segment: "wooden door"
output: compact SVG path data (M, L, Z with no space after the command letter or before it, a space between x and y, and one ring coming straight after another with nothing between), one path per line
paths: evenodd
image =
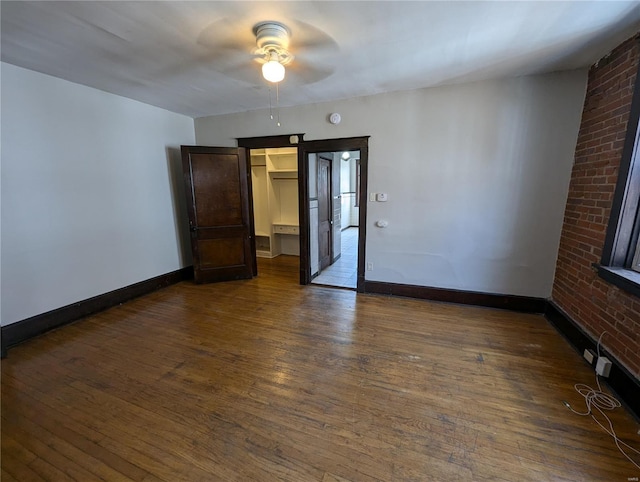
M181 146L184 182L185 181L193 257L195 281L199 283L244 279L253 277L254 253L251 247L251 213L247 172L246 152L244 148L225 148L190 146Z
M331 264L331 255L332 221L333 215L331 191L331 162L319 156L317 164L318 168L317 182L318 184L318 215L319 231L318 235L319 247L319 262L321 271Z

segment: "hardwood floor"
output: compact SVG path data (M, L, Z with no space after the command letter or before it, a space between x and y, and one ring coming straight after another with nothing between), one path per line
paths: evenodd
M258 279L206 285L183 282L85 319L14 348L2 363L2 481L273 481L577 481L625 481L640 474L617 450L613 441L589 418L572 414L561 402L566 400L579 410L585 405L573 388L573 383L595 384L591 370L541 316L372 295L298 284L297 258L281 256L273 260L260 259ZM638 425L622 407L610 414L620 438L638 448Z

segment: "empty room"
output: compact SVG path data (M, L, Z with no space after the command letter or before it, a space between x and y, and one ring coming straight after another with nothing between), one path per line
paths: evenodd
M640 479L640 5L638 1L282 1L1 1L0 8L1 480L6 481L317 481L627 481Z

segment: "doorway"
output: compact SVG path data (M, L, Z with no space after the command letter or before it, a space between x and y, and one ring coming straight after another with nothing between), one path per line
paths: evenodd
M299 256L298 184L297 167L297 148L293 147L249 149L254 232L257 258L275 258L282 255Z
M238 146L247 150L249 193L252 245L254 256L254 276L258 275L259 265L262 273L291 271L292 274L299 271L299 241L298 201L298 144L302 141L304 134L300 134L244 138L237 138Z
M357 195L359 191L359 167L360 151L350 151L332 152L309 155L309 171L317 169L317 190L310 183L310 219L313 218L313 192L317 191L318 217L318 239L319 261L315 263L312 255L311 268L311 283L321 285L352 289L356 289L357 281L359 218L359 200ZM314 226L310 231L313 249ZM318 165L314 168L314 156ZM309 183L314 182L311 176Z
M298 236L299 258L299 283L304 285L312 283L312 261L319 260L318 239L317 235L311 236L311 229L317 226L318 219L311 207L314 201L317 205L317 193L314 192L314 199L310 199L310 186L317 186L317 166L312 171L309 166L311 159L317 160L318 155L329 153L340 156L347 151L359 154L357 182L352 195L358 205L356 230L345 234L351 235L351 242L357 246L355 257L356 261L356 291L364 292L365 247L366 243L366 206L368 151L368 137L360 137L307 141L303 140L304 133L294 135L238 138L238 146L249 150L279 148L297 148L297 158L298 218L298 226L288 223L283 223L289 225L277 229L291 229L290 235L294 234ZM341 220L341 203L336 203L336 195L340 201L342 195L338 182L340 175L333 175L334 170L341 168L338 160L332 163L330 189L331 205L332 220L329 243L331 265L344 256L341 248L342 236L342 224L335 219ZM264 242L256 235L265 233L252 224L252 236L253 252L256 253L256 243ZM251 218L254 216L253 193L250 197ZM279 172L289 177L291 173ZM350 261L345 254L344 262ZM273 237L276 242L281 237ZM258 273L255 266L254 275ZM294 169L286 168L286 172ZM272 245L277 249L277 244Z
M319 284L353 289L364 292L364 271L366 231L366 206L368 147L368 137L307 141L299 146L300 232L300 284Z

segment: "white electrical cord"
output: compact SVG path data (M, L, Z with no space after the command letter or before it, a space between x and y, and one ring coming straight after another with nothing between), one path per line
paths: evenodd
M622 445L635 454L640 456L640 451L632 447L617 437L611 421L603 410L613 410L621 406L621 403L614 397L602 391L598 375L596 372L596 382L598 389L594 389L587 385L583 384L575 384L574 387L577 392L584 397L587 410L586 412L579 412L573 409L568 402L563 401L564 405L577 415L586 416L590 415L595 422L608 434L614 439L615 443L619 450L636 468L640 469L640 465L633 460L621 446ZM609 428L607 429L603 424L598 421L593 412L593 409L597 410L608 422ZM599 359L600 357L600 346L601 340L606 331L600 335L597 344L597 353Z

